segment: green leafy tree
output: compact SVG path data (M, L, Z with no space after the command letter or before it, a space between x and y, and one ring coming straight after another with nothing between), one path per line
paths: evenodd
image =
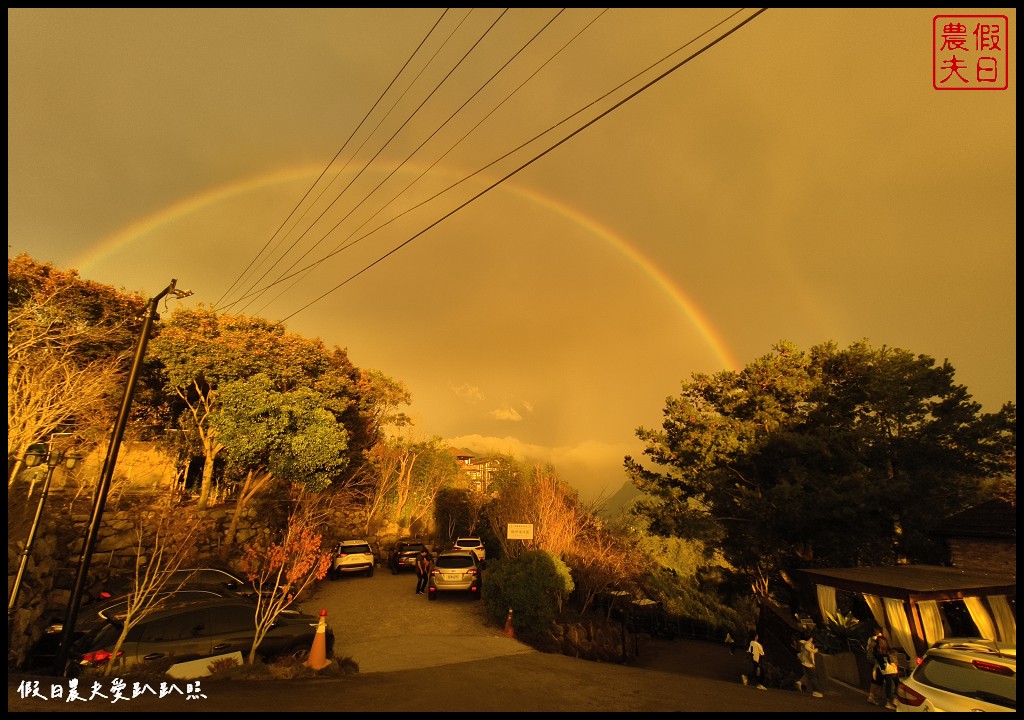
M187 437L194 438L197 452L204 458L199 504L203 508L208 502L213 482L216 460L226 447L212 419L225 407L222 393L225 386L261 374L268 377L277 391L285 393L306 387L323 397L323 406L348 428L350 437L360 436L362 442L370 442L367 411L360 399L360 371L349 362L345 351L338 348L329 349L319 340L311 340L285 332L282 326L260 318L219 314L201 307L197 309L177 309L150 344L150 356L162 366L167 387L181 402L180 424Z
M227 383L221 391L221 409L211 417L210 427L224 447L230 473L242 477L236 499L236 506L221 548L222 559L227 559L234 540L238 522L245 508L256 495L269 486L274 478L304 487L313 493L328 488L348 463L348 434L345 428L327 408L325 399L313 389L302 387L284 392L278 391L267 374L259 374L250 378Z
M695 374L679 395L668 399L661 429L638 429L648 464L626 457L625 467L635 485L648 496L635 507L656 534L701 540L709 553L717 550L761 592L767 591L769 578L788 577L787 569L809 565L836 566L897 561L935 562L941 549L929 531L954 511L983 498L985 478L1009 472L1008 458L1015 458L1015 405L1008 403L996 414L982 414L965 389L953 382L954 370L948 362L937 366L933 358L860 341L843 350L828 342L804 353L785 341L738 373Z

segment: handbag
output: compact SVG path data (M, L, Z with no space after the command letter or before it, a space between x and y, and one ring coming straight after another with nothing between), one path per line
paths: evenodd
M883 671L884 675L899 675L899 669L896 663L891 661L887 661L884 666Z

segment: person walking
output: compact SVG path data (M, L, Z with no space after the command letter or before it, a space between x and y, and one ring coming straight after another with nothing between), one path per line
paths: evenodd
M732 638L731 633L727 631L724 641L730 652L730 656L735 654L736 643L734 639Z
M752 636L747 649L748 657L751 663L751 672L750 676L744 675L742 677L743 684L746 685L750 682L756 683L756 687L765 691L766 688L761 681L762 679L761 659L765 654L764 648L759 641L759 635L755 632Z
M417 578L416 594L423 594L426 592L428 583L430 561L426 550L424 548L417 557L415 565Z
M812 696L818 698L824 697L818 686L816 667L816 656L819 651L815 644L812 636L808 636L807 638L800 641L800 648L799 657L803 671L802 678L796 682L798 691L803 692L808 689L812 692Z

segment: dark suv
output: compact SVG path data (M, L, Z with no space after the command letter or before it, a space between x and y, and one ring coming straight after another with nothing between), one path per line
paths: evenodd
M432 558L429 550L423 542L414 540L399 541L392 551L389 560L389 564L392 574L397 574L403 570L415 570L416 559L422 551L427 550L428 561Z
M244 598L210 598L170 602L130 629L118 653L126 665L165 660L176 663L239 652L245 657L250 652L256 631L255 622L256 604ZM259 656L268 661L281 656L306 657L311 649L319 618L301 613L281 613L257 649ZM101 667L111 660L113 647L122 630L124 618L115 612L101 614L103 621L74 643L69 656L68 676L77 676L84 668ZM326 641L326 657L333 657L334 633L328 626Z

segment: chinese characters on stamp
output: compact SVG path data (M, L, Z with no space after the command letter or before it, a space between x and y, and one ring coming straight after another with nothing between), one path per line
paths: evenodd
M935 15L933 19L933 87L938 90L1004 90L1008 88L1009 56L1008 17L1001 15Z

